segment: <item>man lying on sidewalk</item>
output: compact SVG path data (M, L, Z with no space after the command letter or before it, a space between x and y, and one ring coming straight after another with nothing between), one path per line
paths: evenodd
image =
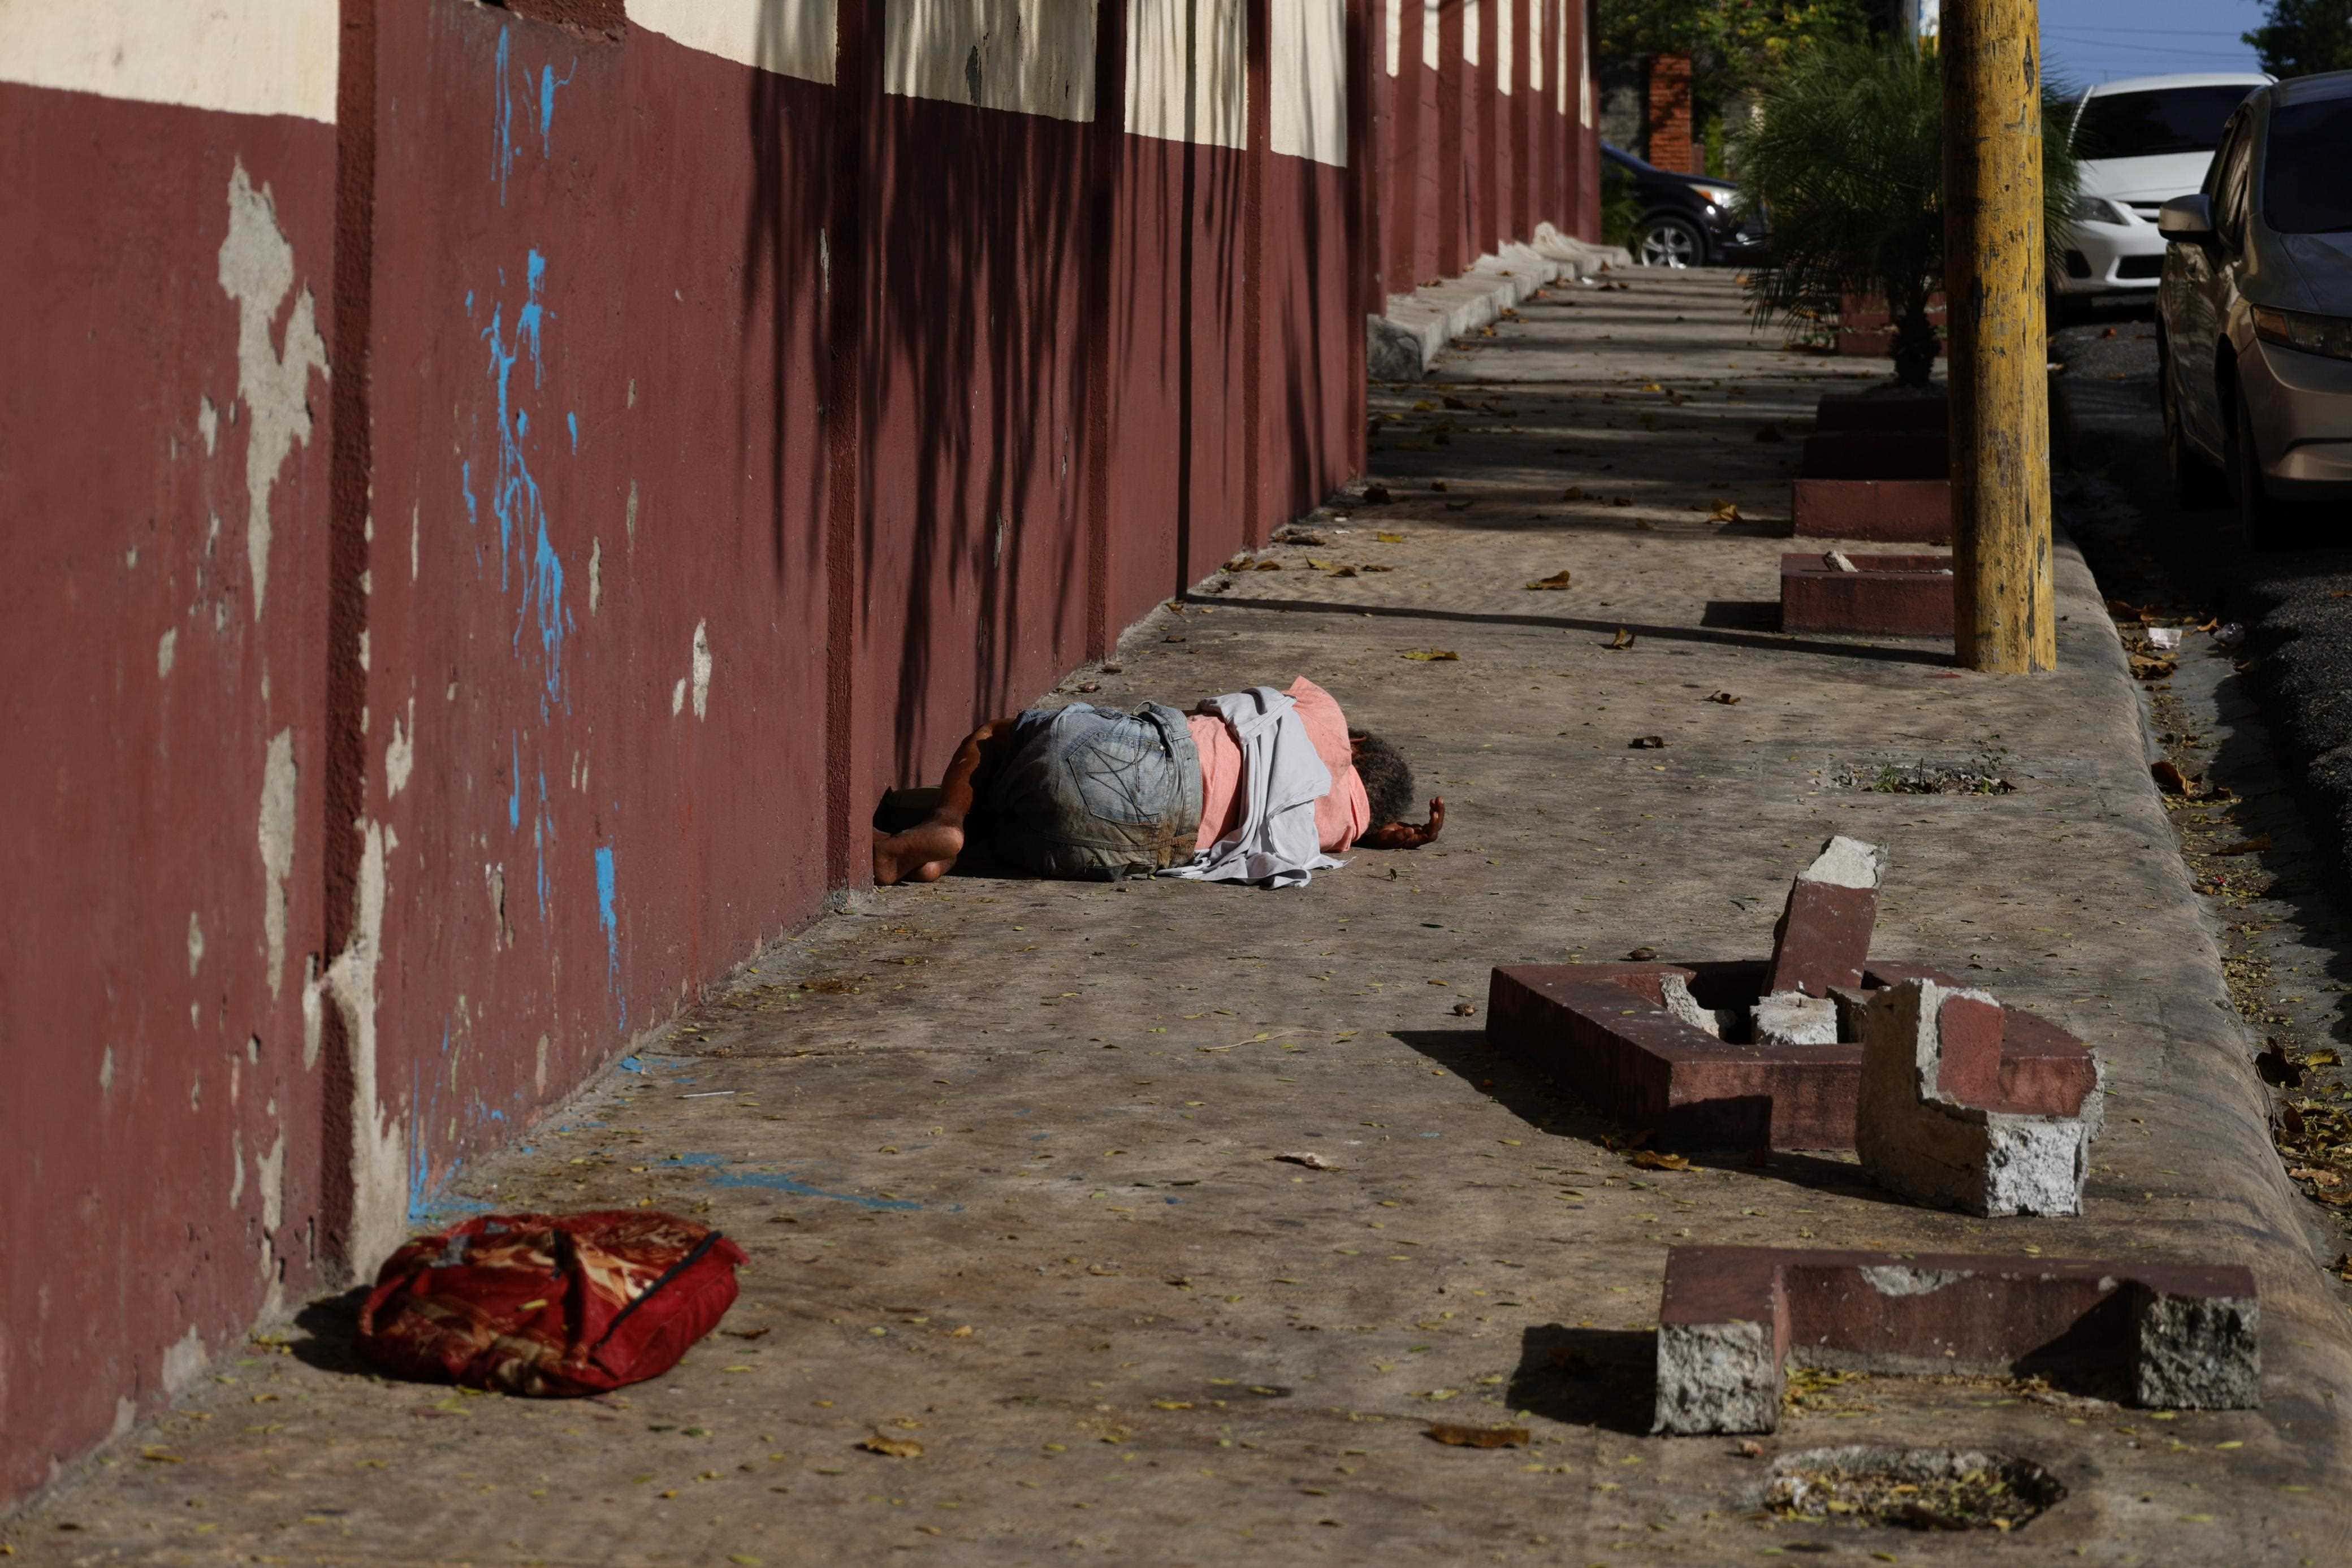
M969 848L984 847L1010 868L1042 876L1089 879L1159 874L1299 886L1349 847L1413 848L1436 839L1444 825L1443 800L1432 799L1426 825L1405 823L1414 796L1411 768L1393 747L1374 735L1350 729L1336 700L1302 675L1284 693L1264 685L1204 702L1191 716L1157 703L1129 714L1082 703L986 723L962 741L938 789L895 791L877 814L872 860L877 885L939 879ZM908 825L883 832L889 818Z

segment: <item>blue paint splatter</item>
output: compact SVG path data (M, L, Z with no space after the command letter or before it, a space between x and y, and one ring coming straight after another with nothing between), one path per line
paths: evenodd
M576 59L572 70L560 80L553 77L551 66L542 66L540 87L540 132L542 143L542 157L551 157L551 131L557 89L569 84L576 71Z
M579 423L576 412L567 413L572 449L576 454L579 444Z
M475 290L467 289L465 298L465 311L470 317L474 309Z
M508 336L504 304L495 307L491 324L481 333L489 349L488 373L496 388L499 445L490 506L500 525L501 591L509 587L511 568L519 561L524 573L523 594L514 633L514 646L520 654L525 624L536 622L543 669L542 717L551 717L556 706L566 706L562 658L563 639L576 625L563 600L564 571L552 542L543 492L532 467L527 444L530 424L529 412L517 406L513 371L526 352L532 361L532 390L544 387L543 334L549 315L542 298L548 262L535 248L528 253L525 300L516 314L511 339ZM529 555L518 555L514 541L520 530L529 538Z
M470 459L461 461L461 481L470 528L478 528L478 510L477 498L473 490L470 469Z
M606 844L594 850L595 878L599 921L606 936L608 947L608 984L618 989L616 888L616 873L614 849Z
M519 731L516 731L513 742L510 776L511 783L509 809L510 831L519 831L520 797L520 773L519 745Z
M635 1074L644 1074L646 1069L640 1058L633 1055L621 1059L618 1064L621 1070ZM600 1126L605 1124L598 1123L592 1124Z
M502 28L496 57L498 81L497 102L492 115L495 144L493 175L499 183L500 204L505 204L508 174L516 155L512 135L512 103L508 83L510 55L510 37L507 29Z

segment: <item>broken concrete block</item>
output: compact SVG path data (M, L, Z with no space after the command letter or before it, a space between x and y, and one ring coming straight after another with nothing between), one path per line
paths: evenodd
M1854 1145L1865 1171L1881 1186L1917 1201L1987 1216L2079 1214L2091 1133L2078 1103L2063 1114L2011 1103L2001 1097L2003 1012L1991 996L1914 978L1875 992L1862 1015L1863 1067Z
M1777 1427L1787 1367L1817 1366L1892 1375L2039 1374L2063 1386L2103 1387L2127 1375L2138 1404L2151 1407L2254 1408L2260 1393L2259 1305L2252 1271L2241 1266L1705 1246L1670 1248L1660 1306L1654 1431L1682 1434L1769 1432ZM2129 1331L2117 1333L2117 1308Z
M1793 989L1768 994L1752 1006L1752 1040L1759 1045L1832 1045L1840 1042L1838 1001L1832 996L1811 997Z
M2140 1281L2134 1291L2132 1379L2136 1402L2144 1406L2212 1409L2253 1408L2260 1404L2259 1301L2248 1280L2245 1294L2175 1292L2159 1281Z
M1888 856L1883 848L1838 835L1830 839L1813 862L1795 879L1775 934L1774 952L1765 988L1768 993L1800 991L1810 997L1826 998L1833 987L1860 987L1874 923L1876 893L1885 874Z
M1661 980L1661 995L1665 1009L1675 1019L1719 1040L1722 1035L1722 1022L1715 1011L1701 1005L1690 990L1687 978L1680 972L1664 975Z

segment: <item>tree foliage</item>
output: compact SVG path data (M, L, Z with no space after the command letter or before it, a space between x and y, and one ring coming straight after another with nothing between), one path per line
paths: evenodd
M1760 93L1758 116L1736 138L1743 177L1742 199L1769 218L1772 262L1750 270L1748 292L1759 324L1835 307L1845 294L1882 295L1896 324L1895 367L1906 384L1925 385L1932 371L1937 343L1927 308L1943 273L1942 85L1937 55L1908 45L1832 41L1806 49ZM2077 193L2074 162L2061 136L2043 136L2045 225L2051 257L2063 253L2069 210Z
M1695 97L1711 105L1770 79L1789 61L1815 43L1862 37L1869 7L1867 0L1601 0L1595 40L1597 55L1605 59L1637 59L1663 53L1691 57Z
M2264 71L2284 78L2352 68L2352 0L2270 0L2267 23L2243 36L2243 41L2256 51Z

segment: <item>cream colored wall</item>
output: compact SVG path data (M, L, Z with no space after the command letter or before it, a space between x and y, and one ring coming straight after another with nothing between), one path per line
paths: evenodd
M1070 120L1090 121L1095 110L1094 57L1097 20L1097 0L884 0L885 89L891 93Z
M1385 0L1386 73L1392 77L1399 75L1402 62L1402 35L1404 0Z
M1496 75L1500 92L1507 96L1514 92L1515 46L1513 0L1494 0L1497 7L1497 45ZM1537 0L1528 0L1531 5Z
M335 120L340 19L337 0L0 0L0 81L236 113L292 116L331 123Z
M835 80L837 43L836 0L625 0L629 23L702 52L791 77L829 84Z
M1474 67L1480 65L1480 0L1462 0L1463 56L1465 62Z
M1130 133L1167 140L1236 148L1244 145L1247 124L1246 31L1244 0L1122 0L1129 5L1128 77L1125 128Z
M1424 11L1423 39L1423 68L1434 70L1440 68L1440 51L1439 25L1441 0L1422 0Z
M1540 93L1545 85L1545 16L1558 0L1527 0L1528 61L1531 90Z
M1277 0L1272 7L1270 37L1270 143L1273 152L1301 157L1339 167L1347 164L1346 127L1347 84L1344 0Z

